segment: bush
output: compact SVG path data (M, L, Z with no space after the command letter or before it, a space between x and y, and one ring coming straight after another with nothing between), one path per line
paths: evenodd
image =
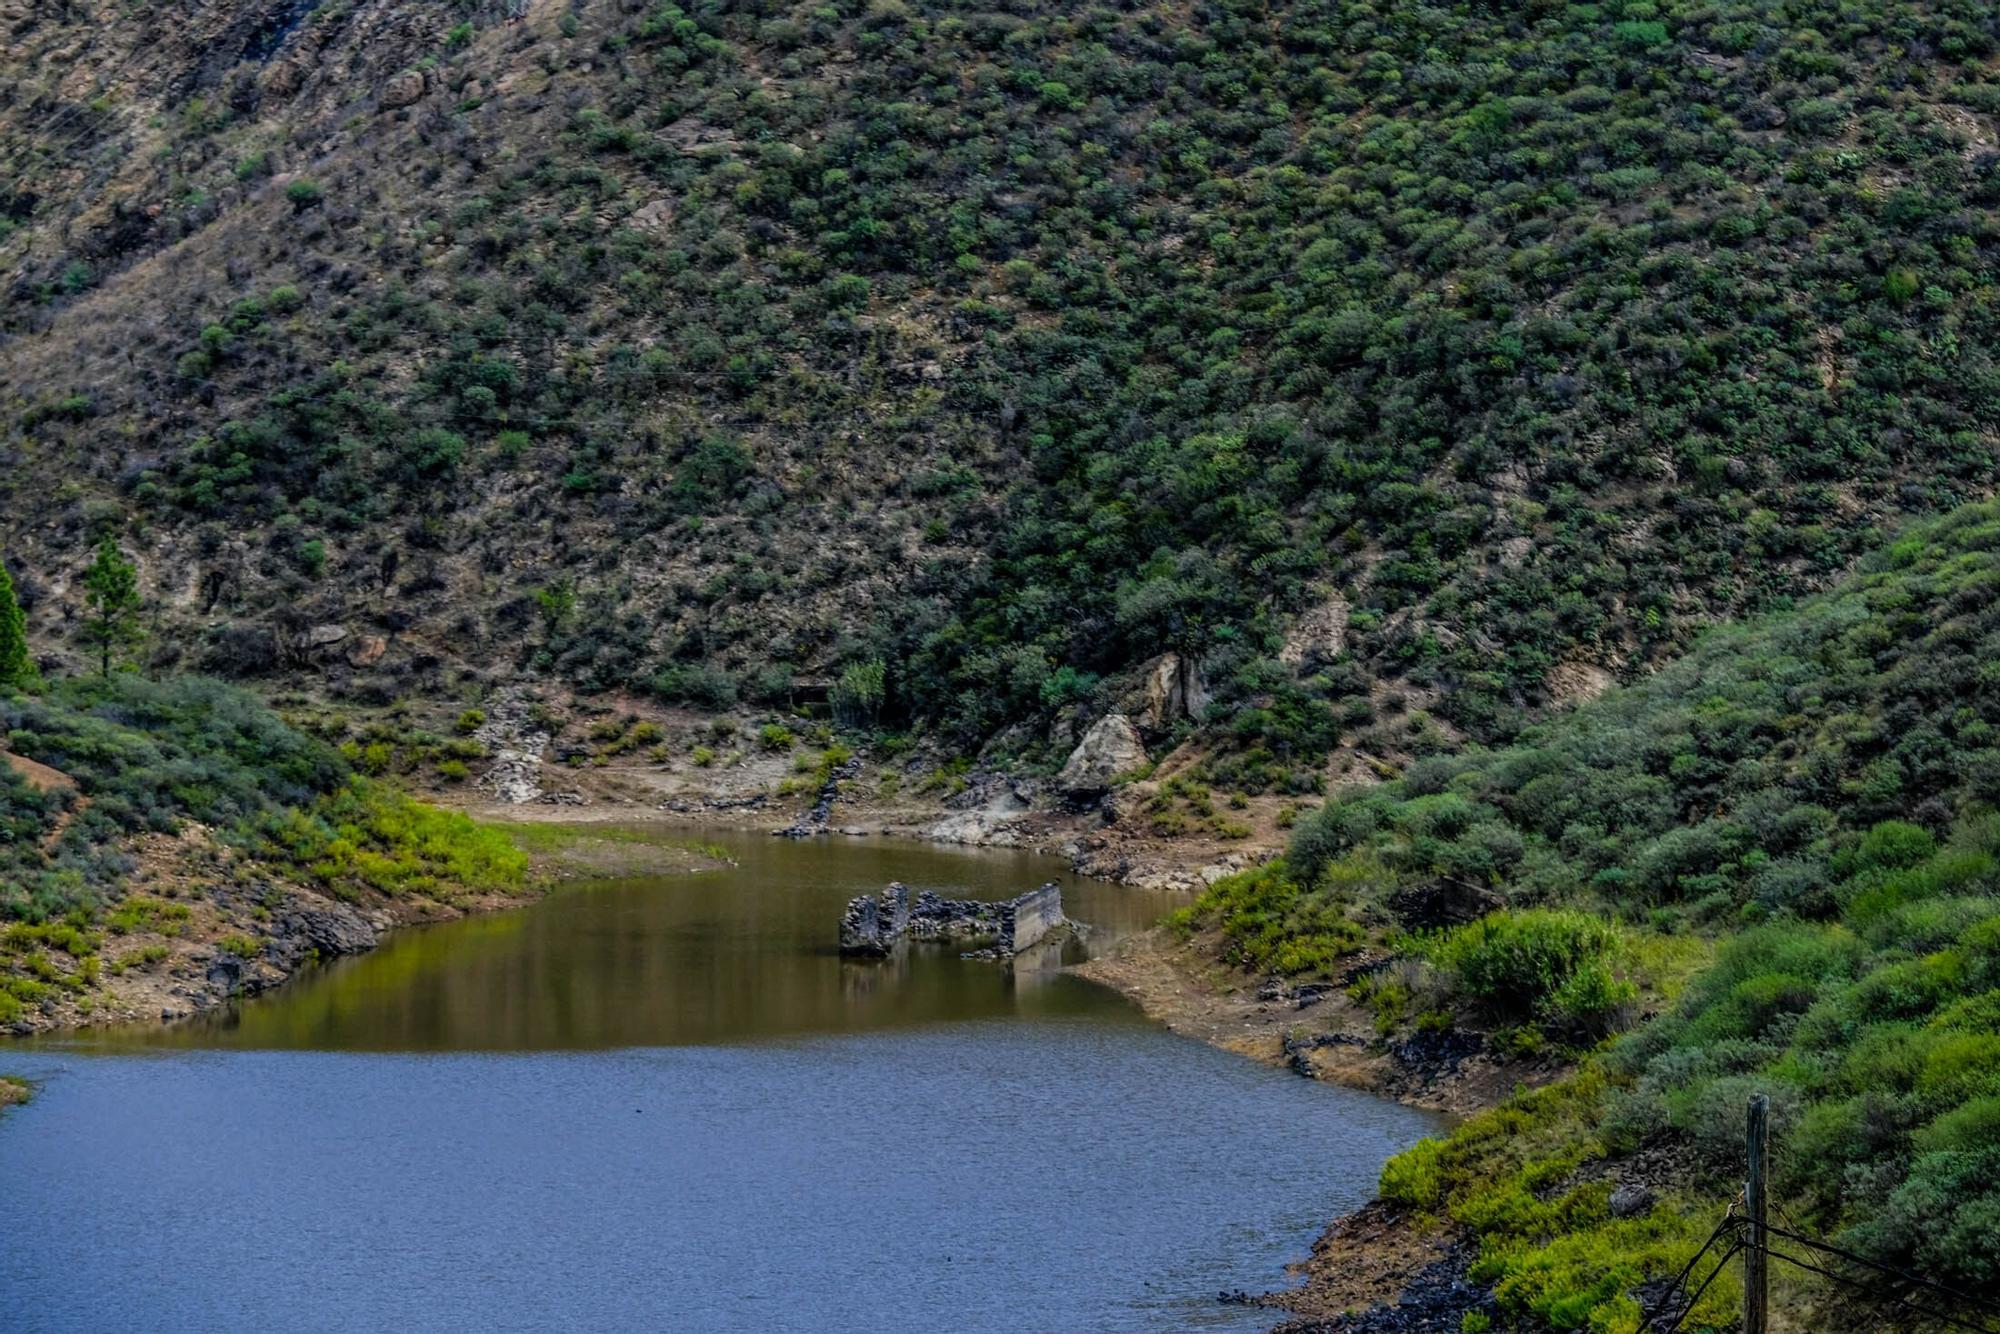
M1363 929L1347 917L1345 905L1336 893L1304 891L1290 875L1283 860L1277 860L1213 883L1193 904L1169 916L1170 927L1185 936L1207 922L1218 926L1226 939L1224 958L1250 970L1288 975L1328 975L1365 940Z
M1454 991L1495 1018L1518 1023L1576 1007L1575 1018L1588 1023L1629 1002L1635 991L1613 979L1610 966L1625 955L1624 939L1614 927L1587 914L1563 909L1497 913L1429 939L1422 944L1422 954L1451 977Z

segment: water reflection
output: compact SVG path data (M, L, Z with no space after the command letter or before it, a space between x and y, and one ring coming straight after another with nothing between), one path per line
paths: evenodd
M1003 898L1053 878L1063 886L1066 913L1087 925L1094 946L1150 924L1182 898L1081 880L1053 859L1016 852L972 852L883 839L798 842L738 833L720 839L740 864L722 871L624 879L570 887L525 909L397 933L375 952L313 970L272 994L195 1024L107 1035L108 1044L395 1051L592 1049L720 1043L832 1032L856 1032L1005 1016L1056 1017L1090 1013L1137 1022L1128 1006L1102 989L1059 971L1086 949L1075 938L1051 939L1009 963L961 959L954 947L912 944L879 963L841 959L834 944L844 902L894 880L954 897Z

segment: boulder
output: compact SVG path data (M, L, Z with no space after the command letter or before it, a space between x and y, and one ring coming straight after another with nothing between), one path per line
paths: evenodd
M1068 758L1056 781L1057 787L1073 802L1097 800L1109 791L1115 777L1139 767L1146 762L1147 756L1139 734L1129 718L1121 713L1110 713L1092 726Z
M367 920L351 909L338 905L322 907L303 907L285 914L280 920L277 935L281 940L294 941L324 956L336 956L360 953L373 949L379 940L376 930Z
M1625 1183L1617 1187L1610 1196L1608 1203L1611 1214L1617 1218L1630 1218L1646 1213L1651 1209L1655 1201L1655 1194L1651 1189L1641 1183Z
M425 75L419 70L408 70L393 77L384 86L379 103L382 110L392 110L413 104L421 98L425 91Z
M640 207L628 219L629 226L651 230L662 230L674 220L674 209L671 201L663 197L653 200Z
M349 633L345 626L335 623L325 623L312 626L306 634L306 642L310 647L317 648L329 647L345 640Z

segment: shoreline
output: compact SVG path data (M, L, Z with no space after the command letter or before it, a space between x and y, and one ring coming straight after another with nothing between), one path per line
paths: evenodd
M43 1037L125 1024L184 1022L283 985L303 969L326 958L371 951L390 931L531 905L568 880L636 873L694 874L725 864L726 852L699 844L703 830L776 836L793 813L785 800L721 806L681 797L690 809L619 798L557 803L452 802L463 814L508 830L530 856L534 879L524 891L347 904L294 885L265 924L256 958L238 958L213 947L222 926L240 924L225 898L199 930L172 940L165 970L107 981L96 1005L83 1011L73 1004L13 1030L15 1035ZM1563 1068L1495 1060L1476 1042L1387 1042L1341 984L1291 987L1272 979L1256 985L1156 925L1067 970L1119 993L1169 1030L1254 1061L1457 1119L1495 1105L1521 1086L1555 1078ZM1422 1328L1371 1322L1370 1310L1391 1321L1403 1303L1460 1288L1466 1256L1456 1229L1420 1229L1376 1200L1330 1222L1292 1269L1300 1285L1246 1298L1270 1312L1286 1332ZM944 803L907 803L886 809L856 803L812 838L887 837L943 846L1003 848L1064 858L1078 875L1139 888L1192 888L1215 879L1216 864L1190 868L1199 853L1132 830L1089 829L1087 816L1024 812L998 831L949 825ZM122 937L119 957L160 946L160 937ZM1273 846L1234 849L1243 865L1277 853ZM1365 954L1352 961L1356 971L1372 962Z

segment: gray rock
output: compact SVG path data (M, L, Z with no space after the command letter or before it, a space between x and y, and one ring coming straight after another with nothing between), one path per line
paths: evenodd
M280 918L278 935L328 956L360 953L374 948L378 942L377 930L365 919L350 909L336 905L323 908L303 908L289 913Z
M1650 1210L1655 1200L1654 1191L1640 1183L1626 1183L1616 1188L1609 1197L1608 1204L1611 1214L1618 1218L1627 1218L1640 1215Z

